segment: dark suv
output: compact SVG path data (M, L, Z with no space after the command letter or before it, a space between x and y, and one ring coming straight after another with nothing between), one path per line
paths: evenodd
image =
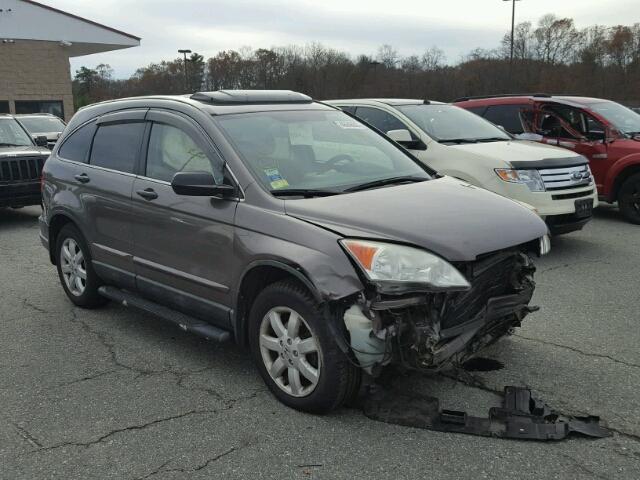
M333 107L312 101L306 95L285 91L217 91L182 97L145 97L106 102L79 110L68 126L45 167L41 237L70 300L80 307L96 307L108 299L147 311L211 339L248 345L262 377L275 395L287 405L307 411L329 411L357 393L363 373L376 376L389 363L412 369L437 369L451 362L459 362L506 334L532 310L533 267L527 252L547 249L547 226L537 215L518 203L452 178L438 176L388 138Z
M40 184L40 179L43 166L50 153L48 149L43 147L46 143L46 137L37 137L38 144L18 122L10 115L0 115L0 207L10 207L17 208L32 205L37 205L41 203Z

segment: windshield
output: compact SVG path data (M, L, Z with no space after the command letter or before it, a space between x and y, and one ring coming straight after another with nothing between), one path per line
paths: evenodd
M65 125L59 118L55 117L20 117L19 120L22 125L32 134L40 133L61 132L64 130Z
M17 121L12 118L0 118L0 147L5 146L32 146L33 143L31 138L17 122Z
M640 116L639 114L624 106L614 102L602 102L589 105L589 108L603 117L613 125L618 130L626 134L633 134L640 133Z
M275 193L296 190L319 190L339 193L367 183L396 179L405 177L420 180L430 179L424 168L380 135L340 111L308 111L285 111L250 113L215 117L256 178L269 190Z
M432 138L440 143L467 141L473 142L478 141L488 141L511 140L510 136L494 125L481 117L462 108L451 105L441 105L405 105L396 107L414 122Z

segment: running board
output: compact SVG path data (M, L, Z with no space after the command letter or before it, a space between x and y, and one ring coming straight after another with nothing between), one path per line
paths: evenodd
M131 307L152 314L178 326L184 330L195 334L221 343L226 342L230 339L230 332L224 330L203 321L145 299L126 291L110 286L102 286L97 290L101 295L126 307Z

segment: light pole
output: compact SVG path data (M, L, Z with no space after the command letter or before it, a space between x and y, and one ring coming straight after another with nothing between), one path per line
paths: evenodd
M521 0L502 0L504 1L508 1L512 2L512 19L511 26L510 49L510 72L512 67L513 62L514 50L514 41L515 19L515 2Z
M180 49L179 48L178 53L182 53L184 56L184 69L185 85L185 89L188 93L189 89L188 81L187 64L187 54L189 54L193 52L189 49Z

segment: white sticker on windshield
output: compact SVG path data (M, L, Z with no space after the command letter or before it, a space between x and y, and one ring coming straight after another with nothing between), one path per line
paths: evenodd
M364 129L365 127L364 125L360 123L355 120L338 120L334 121L335 124L341 128L346 129Z
M289 124L289 136L291 145L310 145L314 144L313 137L312 125L308 123L298 123L294 124Z

